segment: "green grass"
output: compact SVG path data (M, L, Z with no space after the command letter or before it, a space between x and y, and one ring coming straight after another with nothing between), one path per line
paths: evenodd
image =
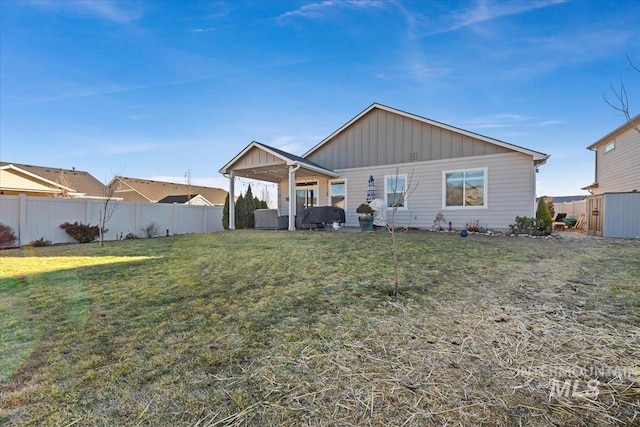
M442 425L577 425L624 424L640 416L640 373L637 368L640 351L640 246L637 241L508 238L473 235L466 239L444 233L411 232L399 234L400 296L390 297L393 279L388 233L236 232L111 242L100 248L97 244L67 245L0 252L0 423L11 425ZM624 377L601 376L600 395L591 401L570 398L550 399L551 372L578 366L630 372Z

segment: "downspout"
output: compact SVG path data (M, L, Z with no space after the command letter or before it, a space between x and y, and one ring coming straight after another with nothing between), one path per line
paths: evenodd
M289 172L289 224L288 231L296 231L295 222L296 209L295 198L295 172L301 168L301 164L299 164L293 168L290 167Z

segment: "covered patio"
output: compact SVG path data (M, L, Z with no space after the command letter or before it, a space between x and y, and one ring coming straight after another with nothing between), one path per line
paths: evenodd
M338 174L305 159L255 141L253 141L229 162L218 171L229 179L229 229L235 230L235 177L241 177L255 180L271 182L278 184L278 193L282 191L283 187L286 186L287 196L284 203L288 214L288 231L296 230L295 220L296 216L296 181L321 180L325 181L338 177ZM282 197L278 194L278 207L280 211Z

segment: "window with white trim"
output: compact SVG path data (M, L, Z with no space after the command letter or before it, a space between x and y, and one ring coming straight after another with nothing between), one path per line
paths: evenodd
M346 209L346 181L334 181L329 183L329 202L330 206Z
M407 209L407 195L406 193L407 177L406 173L401 175L389 175L385 176L385 205L389 208L397 207L398 209L405 210Z
M446 208L455 208L486 207L487 189L486 181L487 169L483 169L452 171L447 171L443 172L444 200L442 205Z
M604 152L606 153L614 149L615 147L615 141L612 141L607 144L606 144L604 148Z

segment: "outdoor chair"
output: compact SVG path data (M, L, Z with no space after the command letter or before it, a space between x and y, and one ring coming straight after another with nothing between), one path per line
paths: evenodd
M557 214L553 221L553 228L565 228L565 224L564 220L568 214L564 213L557 213Z

